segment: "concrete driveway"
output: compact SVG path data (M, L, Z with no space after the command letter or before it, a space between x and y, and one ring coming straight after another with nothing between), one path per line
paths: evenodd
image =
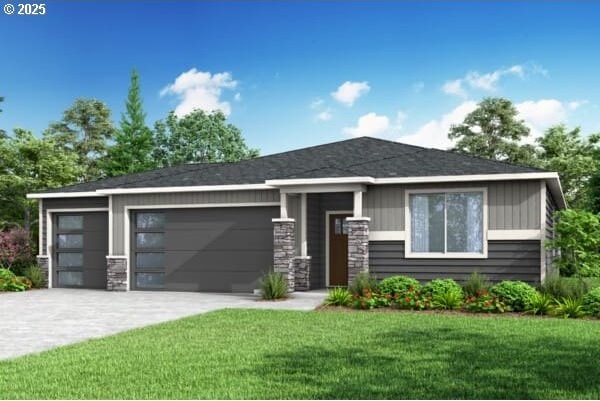
M131 329L225 308L245 308L311 310L321 304L326 294L325 291L297 292L286 301L272 302L260 301L258 297L250 294L224 294L177 292L111 292L99 290L50 289L15 293L0 293L0 359L11 358L93 338L101 337Z

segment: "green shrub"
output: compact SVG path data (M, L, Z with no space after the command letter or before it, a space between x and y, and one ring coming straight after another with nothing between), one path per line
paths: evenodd
M477 296L470 296L465 299L463 306L464 309L471 312L482 313L505 313L508 309L505 303L500 300L500 298L490 293L485 290L481 290Z
M0 268L0 279L3 280L11 280L15 278L16 276L12 271L6 268Z
M16 276L11 270L4 268L0 268L0 291L24 291L29 288L28 284L31 283L27 280Z
M554 299L551 295L546 293L537 292L529 298L526 303L525 310L527 313L535 315L545 315L551 312L555 303Z
M435 279L424 285L422 289L423 295L428 296L434 297L437 295L441 295L453 291L462 293L462 287L458 284L452 279Z
M38 266L34 265L30 265L23 270L23 275L31 281L33 288L40 288L44 285L45 279L44 274Z
M592 284L589 279L576 277L568 278L555 275L551 275L545 279L540 288L541 292L549 295L557 299L570 298L578 299L582 297L591 290Z
M286 277L280 273L273 272L269 272L262 278L261 283L261 294L263 299L268 300L282 299L287 297L288 293L288 282Z
M379 284L379 291L383 294L389 294L393 296L404 296L411 288L415 290L420 290L421 286L418 280L410 277L402 276L394 276L383 279Z
M348 289L353 296L364 296L368 293L372 294L378 291L378 284L376 279L371 275L367 272L360 272L355 278L349 285Z
M491 287L490 292L500 298L511 310L518 311L523 311L529 299L536 294L536 290L527 283L520 281L503 281Z
M589 314L596 317L600 317L600 287L594 289L587 294L583 298L583 306L585 311Z
M359 295L357 294L353 295L353 307L357 309L372 309L377 308L386 307L391 305L391 295L387 294L372 293L369 289L364 289L363 295Z
M485 279L485 276L476 271L471 274L467 280L463 285L464 293L468 296L476 296L488 290L491 284Z
M463 302L463 294L462 289L460 292L455 290L451 290L444 293L434 295L433 298L432 306L437 309L451 310L459 308Z
M329 306L348 306L352 301L352 297L350 293L346 288L340 287L336 287L329 290L328 295L324 303Z
M581 299L565 298L560 299L562 300L556 300L556 306L553 310L553 314L560 317L567 318L579 318L585 316L585 311L583 307L583 303Z
M396 295L393 298L392 302L392 306L402 309L409 309L416 310L431 309L433 305L432 299L431 295L427 295L423 294L421 290L414 288L409 288L402 296Z

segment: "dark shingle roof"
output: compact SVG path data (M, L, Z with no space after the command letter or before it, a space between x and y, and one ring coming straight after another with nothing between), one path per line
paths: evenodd
M538 172L542 170L460 154L454 152L431 149L384 140L366 137L352 139L231 163L188 164L94 181L51 190L46 192L86 192L100 189L214 185L251 184L263 184L265 180L280 179L368 176L376 178L397 177L519 173Z

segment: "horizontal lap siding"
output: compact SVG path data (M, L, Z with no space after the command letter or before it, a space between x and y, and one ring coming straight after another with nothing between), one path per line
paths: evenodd
M80 198L63 198L43 199L43 207L42 236L42 249L45 251L39 250L40 254L46 254L45 250L47 249L47 210L52 209L70 209L93 208L108 208L108 197L84 197Z
M546 221L545 234L545 240L550 240L554 238L554 229L555 221L554 214L557 209L556 203L553 198L551 192L547 189L546 200L546 213L545 217ZM545 249L546 269L547 273L551 273L555 271L553 264L555 259L557 255L556 251L548 250Z
M369 245L370 271L379 278L383 278L395 275L405 275L413 277L421 281L427 281L437 278L451 278L461 281L466 280L472 272L478 271L486 276L489 281L514 280L520 280L534 283L539 281L540 261L540 246L539 241L488 241L488 259L405 259L404 254L404 241L371 241Z
M113 195L112 207L113 215L113 255L124 255L124 224L125 218L124 211L125 206L179 205L186 205L191 204L195 205L212 204L261 203L279 202L279 190L250 190L248 191L226 191L204 192L165 193L147 194L121 195Z

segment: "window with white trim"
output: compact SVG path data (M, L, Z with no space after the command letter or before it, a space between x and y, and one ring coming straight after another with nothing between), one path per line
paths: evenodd
M415 255L422 254L437 254L444 255L461 254L484 255L484 195L482 191L468 192L413 193L409 195L410 229L410 252Z

